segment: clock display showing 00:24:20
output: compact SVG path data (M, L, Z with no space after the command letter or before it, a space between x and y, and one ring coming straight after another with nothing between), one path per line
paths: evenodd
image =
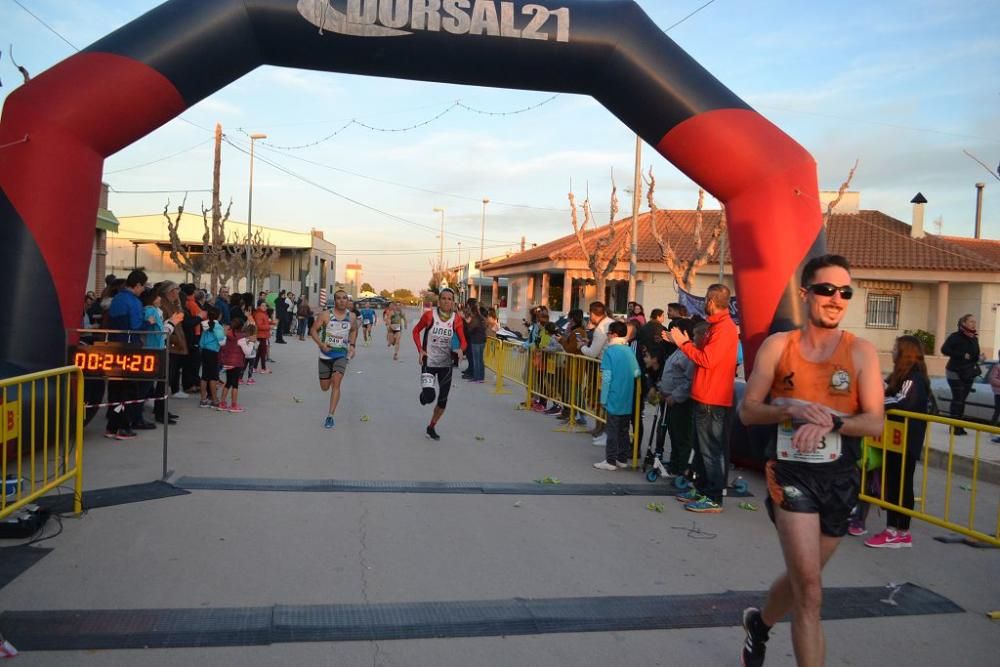
M131 376L155 376L159 369L159 354L139 351L129 352L95 350L81 351L77 350L73 356L73 363L84 371L84 375L96 375L116 377Z

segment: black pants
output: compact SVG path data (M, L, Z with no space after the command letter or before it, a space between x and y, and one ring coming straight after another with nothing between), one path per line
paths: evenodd
M107 422L106 431L111 432L117 432L118 430L131 428L136 411L137 406L139 410L139 416L141 417L142 404L116 405L116 403L135 400L138 395L138 388L137 383L126 381L109 381L108 386L108 403L112 404L107 407Z
M966 381L949 378L947 381L952 393L952 399L950 405L950 414L953 419L963 419L966 401L972 387L972 381Z
M169 382L171 394L176 393L181 390L181 374L182 368L186 355L180 355L171 353L169 356Z
M993 414L991 418L991 424L996 426L1000 417L1000 394L994 394L994 410Z
M278 318L278 322L275 328L275 343L285 343L283 336L285 332L286 322L286 317L282 315Z
M184 359L182 371L182 387L185 389L200 386L200 376L201 358L200 347L189 345L189 353Z
M730 408L693 402L693 420L695 440L695 454L694 467L699 479L696 484L699 492L721 506L723 499L723 493L727 485L728 470L727 439Z
M914 506L914 496L913 479L918 461L916 456L912 456L908 452L904 465L901 455L895 452L886 451L883 465L885 469L885 484L884 497L885 501L894 504L900 504L900 485L903 491L902 506L912 510ZM912 517L887 509L887 526L899 530L909 530Z

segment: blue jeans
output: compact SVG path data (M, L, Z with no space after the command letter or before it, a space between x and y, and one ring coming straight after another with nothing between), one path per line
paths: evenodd
M727 457L727 439L730 408L694 402L693 407L695 454L694 467L699 478L696 484L700 493L718 504L722 504L724 491L727 485L728 466Z
M471 379L475 381L482 381L485 379L484 354L485 344L470 344L469 347L470 352L469 356L469 360L472 378Z

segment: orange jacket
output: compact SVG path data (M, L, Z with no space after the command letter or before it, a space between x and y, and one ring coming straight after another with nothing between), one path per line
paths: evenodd
M726 407L732 407L737 360L738 338L737 327L726 310L707 317L706 321L711 325L701 349L692 343L686 343L679 349L696 364L695 374L691 390L692 399L702 404Z
M271 326L271 321L266 312L262 312L256 309L253 313L253 317L257 330L256 336L258 340L267 340L270 336Z

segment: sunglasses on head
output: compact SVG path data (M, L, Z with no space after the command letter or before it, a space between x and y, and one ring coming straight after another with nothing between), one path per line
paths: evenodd
M806 290L814 294L825 297L832 297L835 293L839 293L842 299L849 300L853 297L853 288L850 286L839 286L829 283L823 283L816 283L807 287Z

